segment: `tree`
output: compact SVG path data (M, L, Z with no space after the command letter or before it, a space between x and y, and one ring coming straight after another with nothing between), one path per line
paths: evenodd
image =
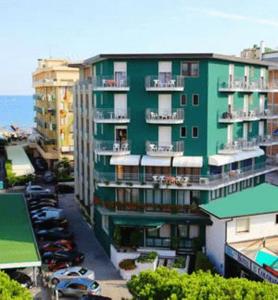
M31 294L30 293L26 288L22 287L19 283L15 281L10 279L10 278L6 273L2 272L0 272L0 299L3 300L31 300L32 298Z
M251 300L278 299L278 286L271 283L250 281L243 278L232 278L226 279L219 275L212 275L211 273L201 271L190 274L180 274L175 270L163 267L159 267L156 271L143 271L138 275L133 277L127 284L129 290L135 300L176 300L180 299L187 300L205 300L209 299L226 300L240 300L247 299Z

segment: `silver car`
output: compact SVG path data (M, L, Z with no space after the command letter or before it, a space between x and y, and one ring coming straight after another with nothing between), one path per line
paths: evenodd
M56 285L55 289L60 297L65 296L71 296L80 297L84 295L100 295L101 291L101 289L99 283L94 280L93 280L86 278L74 278L72 279L68 279L62 280Z
M88 278L94 281L95 277L94 271L78 266L75 267L71 267L59 270L53 273L51 277L50 278L50 282L55 285L59 283L60 281L64 279L81 278Z

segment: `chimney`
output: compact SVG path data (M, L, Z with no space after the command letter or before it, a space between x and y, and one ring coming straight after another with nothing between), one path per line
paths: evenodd
M262 60L263 53L265 52L265 45L264 41L261 41L260 44L260 60Z

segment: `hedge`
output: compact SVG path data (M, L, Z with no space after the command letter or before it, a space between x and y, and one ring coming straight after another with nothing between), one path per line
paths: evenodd
M13 280L11 280L9 276L5 273L0 271L0 299L3 300L31 300L32 298L31 294L30 293L27 289L23 287L17 282Z
M179 274L176 270L163 267L159 267L156 271L143 271L138 275L133 277L127 284L129 290L134 300L177 300L179 299L188 300L263 300L278 299L278 286L276 285L265 282L250 281L243 278L232 278L226 279L218 274L214 275L209 272L200 271L192 274Z

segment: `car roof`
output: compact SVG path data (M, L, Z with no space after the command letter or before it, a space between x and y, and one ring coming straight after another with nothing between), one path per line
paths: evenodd
M82 283L88 285L93 283L94 282L96 281L88 278L84 278L76 277L77 278L67 279L61 280L60 283L65 282L68 284L77 283Z

